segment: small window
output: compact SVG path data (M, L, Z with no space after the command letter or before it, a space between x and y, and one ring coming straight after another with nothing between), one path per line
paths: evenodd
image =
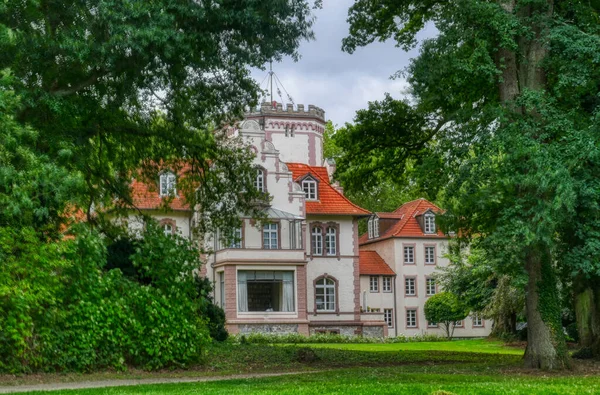
M425 246L425 264L427 264L432 265L436 263L435 260L435 246Z
M318 280L317 279L315 292L316 294L316 307L317 311L336 311L336 304L335 283L332 279L326 278L322 278Z
M166 236L169 236L173 235L173 226L170 224L164 224L163 227L163 231Z
M386 323L388 327L392 328L393 326L393 310L391 309L384 309L384 320Z
M375 217L373 220L373 237L375 238L379 237L379 218Z
M434 278L427 278L426 281L426 295L428 296L435 295L436 293L436 282Z
M379 292L379 277L377 276L370 276L370 292Z
M392 292L392 277L386 276L384 278L383 276L383 281L382 286L383 292Z
M405 278L405 295L408 296L416 296L416 279L414 278Z
M428 234L432 234L436 232L435 221L435 216L432 214L426 214L424 218L424 228L425 226L424 232Z
M302 181L302 188L305 194L307 200L317 200L317 184L315 180L311 178L308 178Z
M242 227L234 229L230 236L228 238L228 248L242 248Z
M473 326L474 327L482 327L484 326L482 317L478 314L473 314L472 318Z
M373 238L373 219L369 219L368 222L368 238L371 239Z
M265 192L265 173L263 169L258 168L256 177L254 181L254 188L261 192Z
M174 174L170 173L165 173L160 175L160 189L159 193L161 197L163 197L176 194L176 178Z
M323 251L323 243L322 228L318 226L314 226L312 229L311 235L312 245L312 255L318 255L318 256L322 255Z
M463 321L461 320L459 321L455 321L454 324L455 327L463 327Z
M428 327L433 328L437 328L438 326L439 325L435 322L430 322L432 321L428 322Z
M330 227L327 228L326 235L325 245L326 249L326 254L329 256L333 256L337 255L337 232L336 228L330 226Z
M405 246L404 249L404 264L415 264L414 247L415 246Z
M406 312L406 327L409 328L416 328L417 326L417 310L415 309L407 309Z
M278 249L278 223L272 223L270 224L265 224L263 227L263 249Z

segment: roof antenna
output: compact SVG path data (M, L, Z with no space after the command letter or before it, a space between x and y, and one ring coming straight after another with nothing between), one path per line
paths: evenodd
M273 103L273 74L274 74L272 70L272 59L269 63L269 71L270 89L270 101L272 105Z
M261 83L261 85L267 80L264 89L261 87L264 95L264 100L269 96L271 105L275 108L277 103L274 101L273 90L273 85L274 83L276 88L279 96L283 103L283 99L281 89L285 92L288 101L294 104L294 100L289 94L279 79L277 75L273 70L272 65L272 59L269 63L269 70L267 74Z

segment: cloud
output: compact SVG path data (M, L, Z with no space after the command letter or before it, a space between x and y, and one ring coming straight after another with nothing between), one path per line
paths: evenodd
M300 48L301 59L296 63L289 59L273 65L273 69L296 104L313 104L325 109L326 117L341 126L346 122L351 122L356 111L367 107L368 102L383 99L386 92L399 99L406 88L406 81L399 79L391 80L390 76L409 65L410 59L418 54L417 49L406 52L396 47L394 42L377 42L356 50L352 55L341 51L342 40L348 33L347 15L349 7L353 4L353 0L329 0L324 2L323 9L315 11L317 19L314 28L316 40L303 43ZM253 76L260 83L266 75L266 71L252 70ZM435 29L429 26L419 37L424 38L435 35ZM282 89L282 101L274 88L274 100L288 102L285 94Z

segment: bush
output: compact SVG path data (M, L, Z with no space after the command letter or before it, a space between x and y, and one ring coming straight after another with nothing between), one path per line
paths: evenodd
M200 315L208 320L208 327L211 338L217 341L225 341L229 335L225 327L226 319L224 310L220 307L214 304L211 296L212 292L212 286L209 279L197 276L195 279L196 283L197 295L200 301Z
M19 230L0 228L0 296L0 370L10 372L28 372L40 370L85 371L107 367L123 369L129 364L154 369L170 366L185 366L199 361L210 339L206 319L199 314L202 298L198 298L193 272L200 264L198 251L187 241L177 237L165 236L160 228L148 222L143 238L136 245L131 259L137 271L149 280L148 286L127 277L118 269L106 271L107 251L102 237L80 226L75 240L52 242L40 241L33 230L25 228Z

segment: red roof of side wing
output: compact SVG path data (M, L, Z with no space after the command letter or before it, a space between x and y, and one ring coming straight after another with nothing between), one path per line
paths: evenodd
M310 174L318 183L318 195L316 201L306 200L306 214L343 215L365 216L370 214L370 212L354 204L330 184L326 167L311 166L299 163L286 163L289 169L293 174L293 178L296 182Z
M185 201L184 197L177 187L175 188L176 194L172 197L161 197L159 193L159 175L157 175L156 182L151 183L147 183L137 179L133 179L131 186L132 203L139 209L160 209L165 207L164 201L170 199L168 207L172 210L181 211L190 211L189 205ZM189 166L184 164L181 169L177 173L177 182L182 177L190 170Z
M376 251L359 251L359 271L360 275L395 275L395 273L390 267Z
M425 234L417 221L416 217L430 210L437 214L443 211L434 204L424 199L418 199L404 204L394 211L390 213L376 213L380 219L391 220L395 220L394 224L376 238L369 239L366 233L359 238L359 244L382 240L393 237L403 237L407 238L416 237L420 238L424 237L431 238L446 238L447 236L442 232L438 228L436 233L432 234Z

